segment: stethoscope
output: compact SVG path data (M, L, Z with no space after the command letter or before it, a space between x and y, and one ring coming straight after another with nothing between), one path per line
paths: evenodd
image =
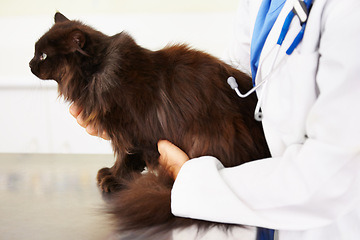
M313 0L298 0L294 2L293 9L290 11L285 20L280 33L276 46L275 60L272 63L270 73L274 69L274 65L276 61L280 48L289 30L290 25L295 15L300 19L301 29L286 52L287 55L291 55L295 49L299 44L303 38L310 10ZM253 88L244 94L242 94L238 88L238 85L235 78L231 76L227 80L227 82L230 86L237 94L241 98L245 98L253 93L268 80L267 75L259 84L254 84ZM259 103L256 107L254 116L256 120L261 121L262 119L262 114L260 111L260 105ZM257 100L260 102L261 99Z

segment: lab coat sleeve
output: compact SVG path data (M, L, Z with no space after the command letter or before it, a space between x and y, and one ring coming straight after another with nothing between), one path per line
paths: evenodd
M360 40L360 4L355 1L338 1L332 8L325 21L319 46L319 63L316 79L319 95L310 111L306 120L306 133L308 137L304 142L288 145L280 156L256 161L231 168L224 168L215 157L206 156L190 160L182 168L172 189L172 210L174 215L212 221L259 226L284 230L305 230L323 226L331 223L360 204L360 113L358 105L360 101L360 64L359 60L360 52L359 44Z

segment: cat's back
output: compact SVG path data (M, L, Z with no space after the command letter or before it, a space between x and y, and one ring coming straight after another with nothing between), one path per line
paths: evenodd
M205 63L212 64L219 64L220 60L215 57L214 57L209 54L199 50L194 49L188 45L186 44L176 44L174 45L168 45L164 48L160 50L155 52L155 55L163 58L162 60L166 61L169 63L180 64L185 65Z

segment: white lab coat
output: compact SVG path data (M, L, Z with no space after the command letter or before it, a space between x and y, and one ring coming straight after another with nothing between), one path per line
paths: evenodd
M261 107L264 115L263 124L266 137L273 157L256 161L232 168L224 168L216 158L209 156L202 157L188 161L182 168L172 190L172 212L178 216L221 222L251 225L279 229L279 240L360 240L360 109L358 105L360 101L360 0L316 0L313 5L303 40L291 56L284 54L300 29L299 20L295 17L277 58L274 49L285 18L293 5L293 0L287 0L267 39L262 52L256 82L260 82L268 75L268 82L258 92L258 97L262 98ZM242 0L239 9L237 31L230 58L231 62L241 69L249 71L249 54L252 31L261 0ZM274 67L270 69L273 61L276 61Z

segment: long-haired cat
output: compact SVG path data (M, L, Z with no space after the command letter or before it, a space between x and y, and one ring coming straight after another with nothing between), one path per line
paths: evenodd
M158 51L152 51L137 45L133 38L124 32L112 36L108 36L78 21L70 21L60 13L56 13L54 26L40 38L35 46L35 55L30 63L31 71L42 80L51 79L58 83L58 91L67 101L76 103L83 111L83 116L86 121L95 125L101 133L104 129L110 137L116 158L114 166L99 170L97 179L100 189L111 196L110 208L118 223L118 229L140 234L144 229L154 229L143 239L152 239L149 235L195 224L203 227L212 226L213 223L173 217L170 208L170 194L173 181L158 163L157 142L161 139L167 139L185 151L190 158L206 155L216 156L227 168L270 155L263 133L261 124L254 120L253 113L257 99L254 94L244 99L238 98L236 94L226 83L227 77L234 76L238 81L240 91L245 91L251 88L251 80L249 76L233 68L214 57L183 45L168 46Z

